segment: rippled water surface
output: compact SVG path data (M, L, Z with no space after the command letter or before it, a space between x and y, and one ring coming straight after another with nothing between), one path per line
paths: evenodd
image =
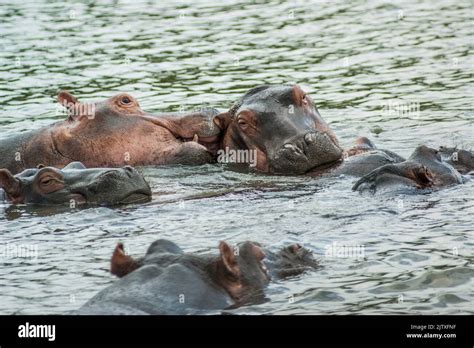
M210 2L118 1L88 2L24 1L0 2L0 137L40 127L63 117L53 99L59 89L68 89L84 100L99 100L125 90L139 99L143 109L151 112L187 110L204 105L225 109L249 88L265 83L298 83L312 95L321 113L346 147L359 135L367 135L380 146L407 156L418 144L474 147L473 106L473 1L410 1L352 1L244 2L240 1ZM267 303L239 308L236 313L320 314L373 313L445 314L474 313L474 202L473 182L430 194L405 197L370 197L351 192L352 178L321 180L305 177L280 177L238 173L216 164L199 167L164 167L143 169L154 191L153 201L145 205L53 212L0 203L0 265L0 314L34 314L61 313L76 308L114 280L107 270L111 253L117 241L124 241L133 255L141 255L156 238L170 238L188 251L215 250L219 240L235 242L251 239L273 247L296 241L312 249L322 264L318 271L269 285ZM363 257L328 257L325 250L334 243L363 245ZM5 249L19 246L37 248L37 258L18 258ZM419 105L419 112L386 112L388 104Z

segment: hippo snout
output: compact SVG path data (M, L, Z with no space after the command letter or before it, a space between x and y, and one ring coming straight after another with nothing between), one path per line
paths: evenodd
M275 172L284 174L289 173L294 173L301 174L321 165L333 162L339 160L342 155L342 151L338 145L334 143L332 139L325 133L319 132L309 132L285 142L283 146L277 151L271 160L271 164Z

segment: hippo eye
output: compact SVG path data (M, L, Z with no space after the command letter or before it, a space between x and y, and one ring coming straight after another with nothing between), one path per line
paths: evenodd
M43 179L42 179L40 183L44 186L48 186L55 182L55 179L48 177Z
M44 176L40 181L40 185L46 187L56 183L63 183L61 182L63 181L58 178L51 176L47 175L49 176Z
M123 98L122 96L121 103L125 105L127 104L130 104L131 102L130 98L126 96L124 96Z
M238 125L242 128L246 128L248 124L247 123L245 120L241 119L238 120Z
M302 99L302 104L304 105L308 105L308 101L306 95L304 95Z

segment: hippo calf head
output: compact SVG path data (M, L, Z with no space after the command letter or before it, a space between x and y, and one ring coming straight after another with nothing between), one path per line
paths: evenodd
M81 162L73 162L61 170L53 167L44 167L26 170L14 176L6 169L0 170L0 187L5 191L7 200L13 203L55 204L68 203L82 204L87 203L107 205L133 203L146 201L151 198L151 189L141 174L135 169L129 166L121 168L95 168L87 169Z
M341 159L343 152L339 145L335 135L321 117L312 100L299 86L262 86L249 90L228 112L215 116L215 122L224 132L221 147L228 150L246 150L256 152L256 169L263 172L285 174L301 174L320 166L335 162Z

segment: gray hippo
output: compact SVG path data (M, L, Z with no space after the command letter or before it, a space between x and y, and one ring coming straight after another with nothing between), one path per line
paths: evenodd
M90 204L109 205L144 202L151 199L151 191L148 184L140 173L132 167L128 166L121 168L86 168L81 162L73 162L62 169L40 166L36 168L28 169L16 175L11 174L8 169L0 169L0 198L15 204L25 203L44 204L72 204L77 205Z
M331 173L331 175L347 174L361 176L384 164L403 162L404 158L391 151L378 149L368 138L359 138L351 149L345 150L340 146L337 137L320 115L312 99L298 86L275 86L265 85L251 89L226 112L214 116L214 122L221 131L220 143L218 147L224 160L234 153L245 152L254 153L255 163L243 163L260 172L289 175L304 174L315 176Z
M101 291L73 314L99 315L108 314L197 314L221 310L259 301L264 298L263 290L272 277L279 278L299 274L308 269L317 268L317 263L309 250L295 244L284 248L277 252L264 251L258 243L246 241L233 248L225 242L220 242L218 254L198 254L186 253L173 242L161 239L151 244L145 256L137 260L125 254L123 244L118 244L114 251L111 261L111 272L122 278L110 286Z
M413 192L426 189L431 190L454 185L461 184L468 180L468 177L462 175L449 163L444 161L439 151L428 147L424 145L419 145L407 160L398 163L383 165L373 170L358 180L353 187L353 190L362 191L378 192L397 191Z
M459 149L455 147L449 147L441 146L438 150L443 160L455 168L459 173L464 174L469 174L474 175L474 152L463 149Z
M255 160L252 164L257 171L278 174L303 174L313 169L337 163L343 159L343 150L340 146L335 135L322 118L310 97L298 86L260 86L250 90L226 112L215 116L214 121L221 131L219 147L221 156L231 157L235 153L249 152L248 157L253 156Z
M61 168L74 161L80 161L88 167L112 167L171 164L202 164L214 161L213 153L204 145L215 143L219 130L212 121L211 117L217 114L216 110L208 108L184 115L170 114L156 115L148 114L141 109L137 100L128 94L122 93L102 102L90 103L83 103L65 90L58 94L58 102L68 110L68 116L66 120L59 121L43 128L8 137L0 141L0 168L7 168L13 175L29 168L33 168L40 164Z
M221 131L219 147L224 162L229 158L239 160L238 156L231 158L232 153L247 152L254 153L252 161L242 164L261 172L287 175L304 174L312 176L337 176L344 175L361 178L353 188L362 191L370 181L370 187L392 184L399 186L404 184L408 187L442 187L463 182L461 175L474 170L474 156L470 151L444 148L437 154L423 146L419 147L408 160L392 151L378 148L368 139L364 137L358 138L352 148L342 149L335 135L321 117L312 99L298 86L274 86L266 85L251 89L231 107L229 111L214 116L214 122ZM444 160L439 153L445 153ZM253 156L247 155L247 160Z

